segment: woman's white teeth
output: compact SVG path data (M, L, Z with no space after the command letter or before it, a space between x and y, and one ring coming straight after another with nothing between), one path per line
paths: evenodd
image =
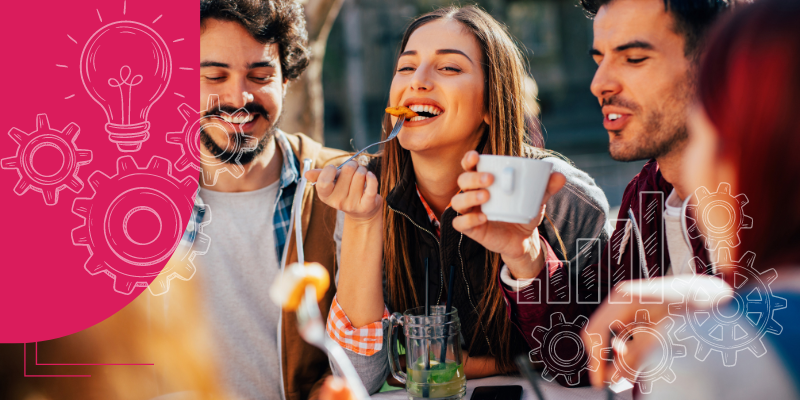
M613 113L608 115L608 119L611 121L613 121L621 117L621 114L620 114Z
M244 114L226 115L224 114L220 117L225 121L231 123L237 124L241 124L251 122L254 118L254 114Z
M438 108L438 107L430 105L409 105L408 107L415 112L423 112L431 114L434 116L440 115L443 111ZM418 116L408 120L411 122L424 120L430 118L425 116Z

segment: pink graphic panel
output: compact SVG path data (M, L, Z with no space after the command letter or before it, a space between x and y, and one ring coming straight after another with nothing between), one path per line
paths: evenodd
M65 336L92 326L112 315L140 295L151 295L146 286L164 274L157 293L164 293L172 276L188 280L194 271L161 271L177 247L185 228L192 225L192 208L199 172L193 168L175 169L174 164L197 146L183 148L167 142L167 132L181 131L187 122L178 108L199 98L199 8L196 1L116 0L93 0L74 2L48 0L35 3L13 2L5 4L4 15L13 16L0 26L1 35L7 39L3 67L4 82L3 104L8 111L0 124L0 202L4 214L0 235L0 314L3 319L0 342L37 342Z

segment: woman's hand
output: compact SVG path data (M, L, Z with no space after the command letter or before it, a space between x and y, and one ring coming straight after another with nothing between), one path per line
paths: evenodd
M488 221L487 217L481 210L480 206L488 201L490 195L487 189L493 182L494 178L492 174L475 172L480 156L475 150L466 153L462 160L462 166L466 172L459 176L458 184L463 192L453 197L451 205L454 210L461 214L453 222L454 228L484 246L487 250L501 254L503 260L515 279L530 279L536 277L545 265L537 226L543 221L547 200L562 188L566 181L565 175L558 173L552 173L539 212L528 224L522 224Z
M378 185L377 178L363 166L359 166L355 161L349 161L342 168L337 179L336 172L336 167L332 165L327 166L323 169L316 169L306 172L305 177L310 182L316 182L317 194L322 201L331 207L344 212L352 221L365 222L370 221L378 215L383 199L378 193Z

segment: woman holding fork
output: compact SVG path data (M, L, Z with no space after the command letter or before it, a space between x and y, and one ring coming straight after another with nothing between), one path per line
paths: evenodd
M447 297L446 283L451 264L454 268L453 306L458 310L468 356L464 368L468 379L513 371L514 356L531 351L530 332L520 332L512 323L513 318L535 318L549 328L551 313L560 312L571 322L582 311L572 302L562 305L542 303L535 314L518 315L505 298L513 295L519 281L541 280L543 294L548 283L552 291L572 280L546 279L556 275L568 277L597 260L598 255L577 254L578 239L596 240L601 247L608 238L610 225L606 223L607 199L589 176L547 150L524 101L525 70L522 55L505 28L479 7L442 8L414 19L404 34L392 84L389 105L404 105L420 115L405 122L396 140L388 142L383 152L365 167L351 161L338 174L334 167L307 172L306 177L315 183L321 200L344 213L337 294L328 319L328 334L345 348L370 393L377 391L388 376L388 364L381 322L391 311L401 312L421 305L425 286L424 265L428 261L431 305L442 304ZM493 176L475 172L480 153L541 159L553 164L553 172L539 214L526 225L488 221L479 206L487 201ZM390 132L395 119L387 115L384 121L384 136Z

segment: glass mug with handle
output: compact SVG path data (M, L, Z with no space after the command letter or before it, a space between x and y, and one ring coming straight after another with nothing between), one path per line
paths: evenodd
M430 399L456 400L465 398L466 392L466 378L464 374L461 341L460 323L456 307L452 308L450 313L445 313L445 306L430 306L430 315L426 317L424 307L419 307L408 310L403 314L395 313L383 321L384 329L388 336L384 343L389 346L388 353L391 374L400 382L405 384L409 400ZM397 329L402 326L405 339L406 372L403 372L399 364Z

